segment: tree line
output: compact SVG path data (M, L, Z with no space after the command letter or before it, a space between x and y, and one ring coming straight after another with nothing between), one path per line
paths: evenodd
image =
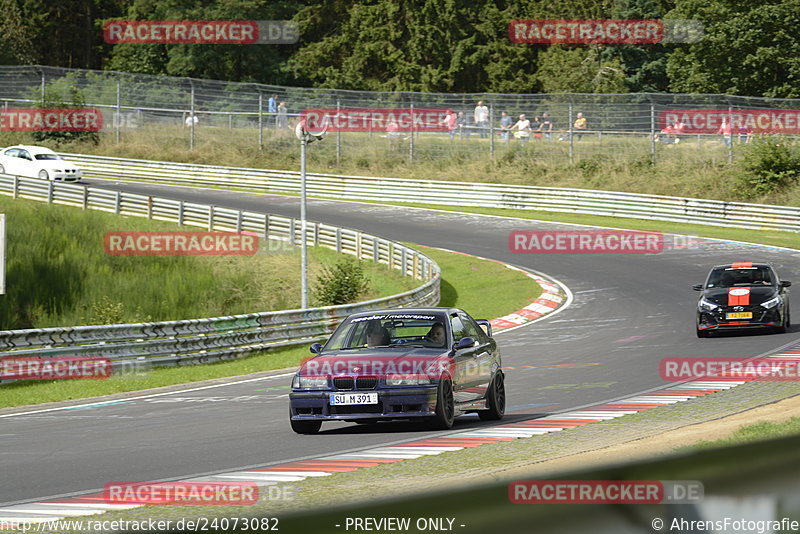
M800 99L800 0L563 0L556 3L549 0L217 0L4 0L0 0L0 64L34 64L285 85L385 91L535 93L603 93L658 92L716 93ZM102 31L104 21L123 20L294 20L299 26L300 40L294 45L110 45L103 42ZM519 19L605 19L685 19L701 21L706 31L702 41L690 44L517 44L508 37L508 22Z

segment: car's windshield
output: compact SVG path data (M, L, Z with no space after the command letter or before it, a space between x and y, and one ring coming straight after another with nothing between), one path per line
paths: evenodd
M419 314L394 313L390 314L374 314L347 319L334 333L326 344L323 350L342 350L369 347L408 347L413 346L437 348L445 348L447 339L444 316L433 314Z
M41 154L37 154L34 156L36 160L58 160L62 159L56 154L43 153Z
M751 267L738 267L740 268L727 267L715 268L709 275L706 285L707 288L719 287L721 288L751 286L756 285L775 285L776 281L769 268L765 266L755 266Z

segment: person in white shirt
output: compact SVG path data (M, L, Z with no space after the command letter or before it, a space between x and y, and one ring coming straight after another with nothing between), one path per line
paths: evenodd
M485 106L483 101L479 101L474 111L474 119L476 126L479 130L481 139L488 137L489 115L489 110L487 106Z
M516 130L514 136L520 140L521 145L525 145L530 137L531 132L531 128L530 121L526 119L525 114L521 114L518 121L508 129L512 131Z
M195 126L199 123L199 119L190 111L187 116L185 120L185 127L189 127L190 129L193 125Z

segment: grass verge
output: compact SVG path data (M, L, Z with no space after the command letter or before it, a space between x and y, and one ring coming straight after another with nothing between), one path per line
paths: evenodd
M300 249L281 242L261 241L258 253L251 255L109 255L104 250L104 234L114 231L197 231L187 227L135 217L124 217L98 211L0 197L0 207L7 220L7 293L0 301L0 329L4 330L74 325L146 322L208 317L295 308L300 306ZM363 262L365 273L370 282L368 290L360 296L363 300L404 292L417 286L418 282L384 266ZM311 287L324 266L335 264L342 256L329 249L312 246L309 257ZM316 304L313 290L310 303Z

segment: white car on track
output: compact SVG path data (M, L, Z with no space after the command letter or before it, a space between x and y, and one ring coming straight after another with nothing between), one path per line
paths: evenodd
M25 145L17 145L0 150L0 174L8 174L29 177L36 177L47 180L61 180L78 181L82 176L82 170L74 163L66 161L53 151L44 147Z

